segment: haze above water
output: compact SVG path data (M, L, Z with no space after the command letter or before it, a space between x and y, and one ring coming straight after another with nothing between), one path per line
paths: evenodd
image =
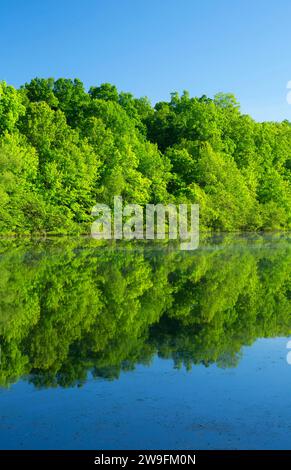
M291 414L291 367L287 361L287 344L291 331L291 244L288 235L254 235L246 237L221 237L203 242L197 251L183 253L174 244L123 243L101 244L93 240L60 239L41 241L0 240L0 330L1 352L0 377L0 447L4 449L145 449L290 448Z

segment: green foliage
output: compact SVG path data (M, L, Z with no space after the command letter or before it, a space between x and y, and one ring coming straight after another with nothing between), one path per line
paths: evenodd
M13 132L13 131L20 116L25 113L25 108L22 102L22 97L20 93L11 86L7 86L5 82L0 82L0 135L6 131Z
M155 246L129 244L97 246L95 240L57 239L53 242L0 241L0 344L1 348L0 385L6 386L25 376L37 386L67 386L84 383L89 370L95 377L117 378L121 370L132 370L137 363L149 364L156 353L164 358L172 358L176 367L184 366L188 369L194 364L216 364L221 367L232 367L238 363L241 348L262 337L289 336L291 332L290 290L291 286L290 268L291 262L290 241L282 237L266 239L254 235L251 240L231 238L213 246L209 244L195 252L183 252Z
M87 92L80 80L35 78L18 90L1 82L0 87L0 234L59 233L88 233L91 221L91 209L98 202L112 204L114 195L121 195L126 203L200 203L201 227L206 230L225 231L258 230L289 230L291 225L291 125L288 121L257 123L250 117L242 114L233 95L220 93L213 98L191 98L188 92L172 93L170 101L157 103L153 109L146 97L138 99L129 93L119 92L115 86L107 83L93 87Z

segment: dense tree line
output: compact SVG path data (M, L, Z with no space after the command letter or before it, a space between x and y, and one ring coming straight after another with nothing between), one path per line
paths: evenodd
M136 98L129 93L119 93L115 86L109 84L93 87L87 93L81 81L66 79L36 79L18 89L0 82L0 233L85 233L89 231L92 207L98 202L112 203L112 195L121 195L125 202L146 203L190 202L200 204L202 228L227 231L238 230L267 230L290 229L291 221L290 174L291 170L291 123L287 121L257 123L250 116L241 114L238 103L232 95L220 94L211 99L206 97L191 98L186 91L180 96L174 92L169 102L159 102L153 108L146 98Z
M0 242L0 344L1 348L0 385L6 386L24 376L38 386L66 386L84 383L89 370L95 377L112 379L118 377L120 372L133 369L137 363L148 364L156 354L173 360L176 367L191 368L192 364L217 364L223 367L235 366L239 360L241 348L261 337L289 336L291 332L291 285L290 268L291 258L290 243L285 239L267 242L258 237L250 241L228 242L192 252L182 252L166 246L152 247L138 243L126 244L119 249L112 245L97 247L94 240L77 241L60 238L53 242L5 241Z

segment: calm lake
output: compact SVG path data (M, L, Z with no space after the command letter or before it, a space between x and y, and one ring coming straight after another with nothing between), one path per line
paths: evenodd
M291 344L287 344L291 337L291 239L286 235L249 235L244 237L220 237L202 242L198 250L185 253L172 244L120 243L102 244L90 239L58 239L42 241L0 240L0 449L291 449Z

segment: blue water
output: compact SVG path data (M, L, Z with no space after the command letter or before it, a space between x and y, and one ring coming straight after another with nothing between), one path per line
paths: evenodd
M289 237L281 234L264 236L254 234L247 237L221 237L204 243L194 252L184 252L168 245L99 245L93 240L60 239L43 241L0 241L0 449L174 449L291 449L291 367L287 360L291 328L291 246Z
M291 368L286 359L287 338L272 339L260 339L253 346L243 348L243 356L238 366L232 369L221 369L213 365L209 367L193 366L191 371L173 369L172 361L155 358L150 366L137 366L134 371L122 373L118 381L89 378L85 386L65 389L61 388L38 390L22 380L9 389L0 391L0 413L1 417L0 444L2 449L176 449L291 449Z

